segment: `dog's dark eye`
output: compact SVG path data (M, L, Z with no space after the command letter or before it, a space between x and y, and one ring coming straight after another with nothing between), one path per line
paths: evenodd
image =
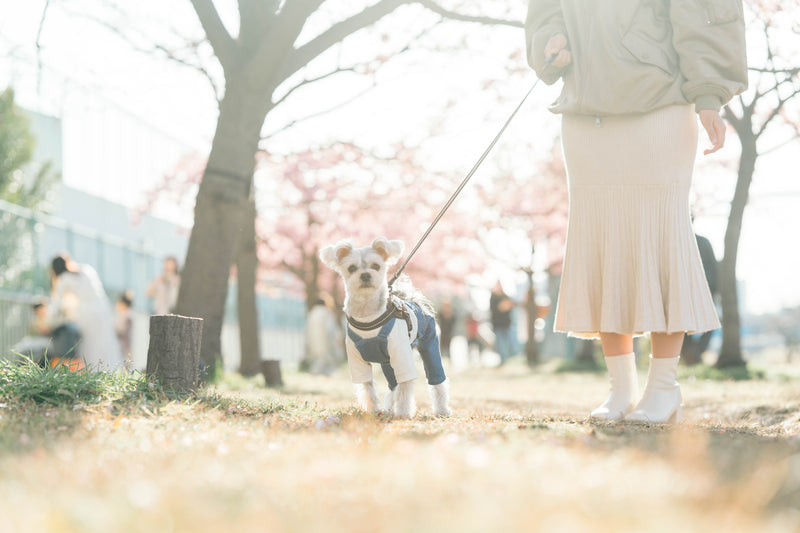
M352 265L348 267L348 272L351 273L355 272L357 269L358 268L354 265Z
M371 268L377 271L381 270L380 269L380 265L376 263L373 263L371 266Z

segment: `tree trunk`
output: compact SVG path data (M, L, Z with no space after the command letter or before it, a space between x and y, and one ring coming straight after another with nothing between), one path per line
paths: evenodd
M203 326L203 321L199 319L175 315L156 315L150 317L150 339L147 358L146 374L155 376L166 390L176 392L190 392L195 390L199 383L200 348Z
M204 318L204 328L201 349L204 379L212 379L215 374L217 361L221 356L220 337L225 307L230 270L243 224L253 222L243 220L242 213L249 197L261 128L269 108L269 91L246 85L245 76L229 76L224 97L220 104L220 112L211 151L197 196L194 224L190 238L176 309L177 314Z
M724 255L719 265L720 286L722 311L723 340L716 366L720 368L745 365L741 348L741 330L736 279L736 263L744 211L746 206L757 154L756 149L756 138L749 126L738 132L742 149L735 192L731 205L724 242Z
M240 363L240 373L244 376L252 376L258 374L260 369L259 329L256 290L258 261L256 247L255 222L256 215L255 196L251 194L244 212L244 219L243 230L240 235L239 250L237 257L237 300L241 358Z
M525 306L527 318L527 340L525 353L528 366L533 367L539 363L538 344L537 346L535 324L538 317L538 311L535 300L535 291L533 283L533 274L531 270L526 270L528 281L528 292Z
M693 335L686 335L681 348L680 359L680 363L685 366L695 366L701 362L701 354L698 348L699 341L695 339Z
M318 257L319 251L317 247L315 247L312 254L308 258L308 268L305 269L305 273L306 309L309 310L315 305L320 296L319 285L320 261Z
M280 387L283 385L282 376L280 368L280 360L265 360L261 362L262 373L265 379L265 383L267 387Z
M584 339L582 340L577 340L578 345L578 349L576 353L576 362L584 364L587 367L591 367L593 368L598 366L597 361L594 354L595 350L595 345L593 340L588 340Z

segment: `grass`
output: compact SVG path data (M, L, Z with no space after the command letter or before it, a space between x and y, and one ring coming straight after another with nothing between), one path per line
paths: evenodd
M154 394L155 386L149 385L141 373L136 372L132 374L121 372L110 373L89 369L71 373L65 364L59 364L52 368L48 365L40 366L27 357L18 362L0 360L0 400L13 400L19 402L30 402L54 405L71 405L78 402L91 403L118 400L125 397L140 397Z
M595 532L628 531L800 531L800 382L792 379L727 380L707 379L700 374L682 377L687 422L678 427L591 423L585 415L607 392L604 374L531 371L514 361L500 369L473 369L451 376L454 416L444 419L432 418L423 384L417 386L420 413L413 421L366 415L353 408L351 388L344 370L329 378L285 372L286 387L280 391L264 389L260 378L226 376L194 397L178 399L151 390L142 376L113 377L85 376L87 394L69 396L33 396L33 368L25 386L8 384L7 367L0 368L0 531L137 532L268 531L326 532L487 531ZM52 390L64 378L41 374ZM107 378L111 387L103 390L87 383Z

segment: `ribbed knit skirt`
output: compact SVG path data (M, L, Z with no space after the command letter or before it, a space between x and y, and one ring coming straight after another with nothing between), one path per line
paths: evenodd
M585 338L595 338L602 332L639 335L648 332L703 332L720 327L708 286L691 224L688 198L697 144L698 127L694 111L690 105L676 105L662 108L644 115L626 115L603 117L599 122L592 116L564 114L562 121L562 140L569 187L569 216L566 249L554 330Z

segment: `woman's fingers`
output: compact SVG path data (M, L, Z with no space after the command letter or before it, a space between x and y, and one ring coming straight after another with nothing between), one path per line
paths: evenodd
M561 68L567 66L571 61L571 54L569 50L563 49L558 54L551 64L555 67Z
M717 151L724 146L726 130L725 124L718 111L714 110L702 110L698 113L701 123L705 130L712 145L710 148L704 150L704 155L708 155Z
M545 47L545 57L549 59L552 58L551 64L555 67L563 67L567 65L571 62L571 55L567 47L568 43L566 37L562 34L557 34L549 39Z

